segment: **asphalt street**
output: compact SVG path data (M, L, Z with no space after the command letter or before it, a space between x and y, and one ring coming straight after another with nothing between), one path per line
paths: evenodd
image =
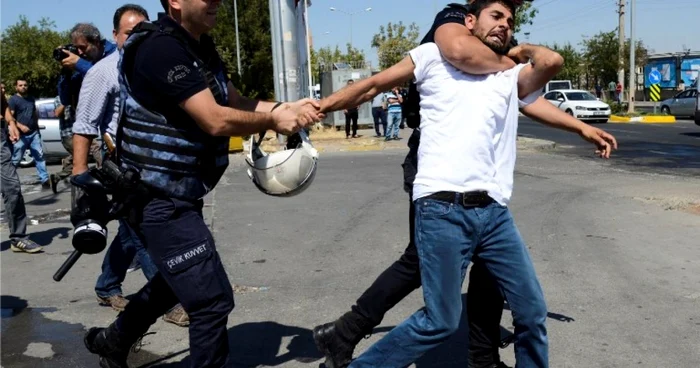
M693 121L687 120L679 120L674 124L618 124L610 123L593 125L609 132L615 136L620 147L614 154L611 162L612 166L633 170L664 174L700 177L700 126L695 125ZM525 117L521 117L519 124L519 134L523 136L551 140L559 144L562 153L579 157L593 157L594 147L581 139L578 135L545 126L535 122Z
M700 217L688 207L700 204L699 180L691 177L659 176L640 170L617 170L615 160L595 160L568 152L573 149L560 148L550 151L520 150L511 209L528 246L547 300L551 367L697 367L700 360L700 247ZM220 255L236 291L236 307L228 319L231 367L319 367L323 360L311 341L311 328L344 314L375 277L402 254L408 239L408 201L402 189L401 165L406 149L386 151L322 153L314 185L301 196L283 199L264 196L253 187L238 157L215 191L207 199L204 216L213 231ZM104 254L82 257L61 283L50 278L70 252L71 223L64 215L29 227L32 238L46 247L43 255L13 254L5 241L0 251L2 286L2 363L4 367L95 367L97 360L82 347L82 335L88 327L108 325L117 315L112 309L97 306L93 290ZM187 367L188 344L187 330L159 321L150 329L157 334L145 336L141 350L130 357L131 367ZM465 331L463 327L453 339L420 359L414 367L466 367ZM392 309L373 335L359 344L358 354L423 305L420 289ZM139 271L127 275L123 288L127 296L142 286L145 279ZM501 327L512 330L512 321L506 304ZM513 346L500 351L505 361L513 366ZM49 207L61 204L70 194L64 190ZM46 193L34 193L28 198L50 198Z

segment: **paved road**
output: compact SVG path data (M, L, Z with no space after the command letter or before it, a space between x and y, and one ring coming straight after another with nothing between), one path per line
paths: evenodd
M639 172L612 170L612 161L581 159L575 155L519 151L512 212L528 245L547 299L551 367L599 368L604 367L697 367L700 360L700 275L697 271L700 267L700 217L678 209L694 201L700 204L699 181L691 178L655 177ZM401 162L406 150L376 152L323 153L314 186L301 196L284 199L265 197L254 188L239 164L230 168L214 193L208 197L205 218L212 228L231 282L237 285L236 307L229 320L232 367L268 367L317 368L322 361L310 338L311 327L342 315L378 274L401 254L407 243L407 198L401 187ZM52 281L50 277L71 250L69 219L62 218L30 227L33 238L45 245L46 253L37 255L14 254L2 243L2 360L4 367L94 367L97 360L83 349L81 339L86 327L107 325L116 316L112 310L96 306L93 289L103 255L84 256L60 284ZM178 367L187 354L187 330L158 321L151 330L157 334L145 337L142 351L131 358L131 367ZM415 364L420 368L466 366L464 329L459 335ZM382 325L357 348L359 353L424 304L418 291L389 311ZM128 275L123 289L128 295L143 285L144 277L138 272ZM502 351L505 361L514 364L511 346ZM506 310L501 326L510 328L511 320Z
M619 144L619 149L614 155L613 165L627 169L675 175L694 176L700 176L700 127L688 120L680 120L675 124L597 124L597 126L608 131L615 136ZM591 145L581 140L577 135L544 126L524 117L520 118L519 133L524 136L550 140L554 141L568 148L564 152L581 157L592 157L593 150Z

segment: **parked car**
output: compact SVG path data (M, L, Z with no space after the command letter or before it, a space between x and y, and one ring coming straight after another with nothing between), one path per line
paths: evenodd
M696 98L695 113L694 118L695 124L700 126L700 82L698 82L700 78L697 78L694 83L694 87L696 88Z
M544 98L562 110L582 121L590 121L602 123L607 122L611 114L611 109L609 105L599 99L588 91L569 89L551 91L545 94Z
M697 109L698 89L687 89L687 90L680 92L673 97L660 102L662 114L663 113L670 115L685 117L694 116Z
M61 142L59 123L59 119L54 115L55 105L55 99L51 98L43 98L37 100L35 104L37 108L38 121L42 142L44 157L47 163L59 162L70 154L66 151ZM34 160L28 148L19 164L20 167L29 167L34 165Z

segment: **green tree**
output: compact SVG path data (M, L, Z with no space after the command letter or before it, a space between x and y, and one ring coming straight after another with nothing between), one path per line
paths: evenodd
M395 23L389 22L386 27L380 26L379 32L373 36L371 46L377 50L380 69L385 69L397 63L404 58L410 50L418 46L419 28L414 22L408 26L404 25L403 22Z
M356 68L364 68L366 60L362 50L353 47L348 42L344 53L337 44L333 50L330 46L322 47L317 51L313 49L311 51L311 61L312 75L314 83L318 83L321 69L327 70L334 63L346 63Z
M532 25L533 21L539 10L533 6L531 2L524 2L516 11L515 20L514 34L521 30L522 26L527 25Z
M584 62L587 64L592 77L601 82L604 86L611 82L617 82L618 78L619 39L617 33L617 29L609 32L601 32L583 41L582 45L584 49L583 54ZM648 56L648 51L642 41L637 41L635 60L637 66L641 66L645 64ZM629 50L630 40L626 40L623 57L625 73L625 86L629 86Z
M246 0L243 7L242 1L238 1L238 21L241 67L240 75L237 67L235 23L233 4L233 0L225 0L220 8L217 18L217 24L211 33L221 57L225 64L233 83L242 95L252 98L264 99L273 99L274 95L272 51L270 28L269 1L264 0Z
M564 65L561 71L552 79L557 80L571 80L573 84L578 85L581 77L584 73L584 69L582 65L583 61L583 58L580 52L575 49L569 42L564 45L558 45L556 43L548 47L558 53L564 58Z
M25 16L20 16L19 21L6 29L2 34L0 43L2 51L0 55L0 63L2 67L2 76L9 93L14 93L15 79L20 78L26 79L30 86L30 94L37 97L53 97L57 95L57 83L61 68L60 63L53 59L52 55L55 48L70 41L67 32L57 32L55 23L47 18L40 19L37 25L31 25Z

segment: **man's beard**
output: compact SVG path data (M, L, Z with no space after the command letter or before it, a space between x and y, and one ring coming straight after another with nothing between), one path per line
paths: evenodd
M476 33L476 36L487 46L492 50L498 54L502 55L506 55L509 49L510 43L510 39L506 39L503 45L500 45L491 40L488 33L484 34Z

